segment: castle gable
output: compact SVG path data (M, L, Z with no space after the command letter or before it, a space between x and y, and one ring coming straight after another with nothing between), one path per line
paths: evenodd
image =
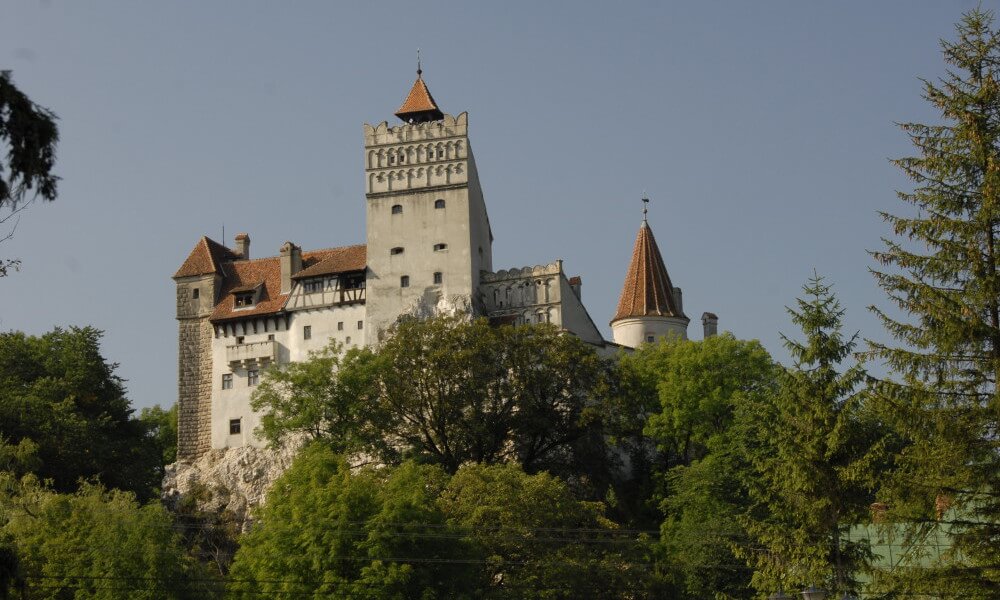
M235 260L239 257L230 249L204 235L196 245L173 277L178 278L219 273L223 264L227 261Z

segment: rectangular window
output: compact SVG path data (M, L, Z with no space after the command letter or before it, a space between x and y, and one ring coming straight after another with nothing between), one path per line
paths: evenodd
M405 275L402 275L400 279L400 286L403 288L409 287L409 276Z
M255 369L248 369L247 374L248 386L256 386L259 382L259 370Z
M303 339L307 340L311 339L311 326L308 325L303 327Z
M253 303L254 292L248 293L242 293L236 294L234 302L235 307L245 307L252 306L254 302Z
M192 298L197 299L199 298L200 292L199 288L194 288L192 291Z
M275 339L275 335L273 334L269 334L268 336L268 340L270 341L274 341Z
M237 345L240 345L244 343L244 336L237 336L235 339Z
M655 339L654 335L647 335L646 338L647 343L652 343L656 340Z
M241 433L241 419L237 418L238 419L229 419L229 431L230 435L235 435Z
M342 331L344 328L344 322L338 322L337 325L337 329L338 331Z
M322 279L315 279L313 280L308 280L304 282L303 287L305 293L313 293L322 291L324 283Z
M232 389L233 385L233 377L232 373L222 374L222 389Z
M443 276L441 272L435 272L433 275L433 283L436 284L441 284L443 281Z
M359 330L363 329L363 322L364 321L360 320L358 321L357 322L357 329Z

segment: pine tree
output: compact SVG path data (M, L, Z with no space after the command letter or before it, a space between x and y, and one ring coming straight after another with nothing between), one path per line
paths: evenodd
M902 123L901 127L915 146L917 155L893 161L914 182L914 191L897 193L908 208L906 215L881 214L894 233L882 250L871 253L879 264L873 275L900 313L872 307L899 345L871 343L871 355L887 364L894 376L877 387L885 416L892 419L904 443L894 473L881 493L898 527L905 527L912 555L924 562L935 558L936 569L920 569L896 578L896 583L914 592L928 592L940 597L955 594L965 598L996 597L1000 592L1000 463L997 450L1000 415L997 381L1000 370L1000 248L1000 39L990 12L977 9L965 14L957 26L957 40L940 42L948 69L940 82L924 81L924 98L941 113L941 124ZM939 534L949 536L951 549L930 556L921 551L923 538Z
M764 592L797 589L813 585L841 593L857 590L856 574L868 560L867 545L850 539L850 528L866 516L871 502L869 464L879 448L861 416L865 395L855 392L866 376L862 365L841 366L851 358L859 334L847 337L842 332L843 309L822 277L815 274L803 288L805 295L788 311L794 324L802 330L802 341L782 336L794 364L779 373L779 390L773 400L751 408L755 414L740 420L755 431L747 435L746 453L754 467L747 482L755 504L744 521L752 543L741 551L754 571L753 586Z

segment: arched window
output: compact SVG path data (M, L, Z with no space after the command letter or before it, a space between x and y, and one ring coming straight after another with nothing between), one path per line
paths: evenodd
M446 205L445 200L441 199L437 199L434 204L434 208L437 209L444 209Z
M391 214L400 214L403 212L403 208L401 205L397 204L391 207Z

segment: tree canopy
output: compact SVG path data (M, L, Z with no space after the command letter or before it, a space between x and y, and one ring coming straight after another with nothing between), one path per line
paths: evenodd
M162 469L160 452L147 434L148 428L133 416L122 379L115 374L115 365L107 362L100 354L101 331L87 327L54 330L38 337L16 332L0 333L0 462L8 462L12 470L20 472L32 471L44 479L51 479L56 490L69 491L75 489L80 479L95 478L107 486L136 492L142 497L150 497L159 485Z
M12 236L16 222L12 221L24 207L29 192L49 201L56 199L58 178L52 172L55 163L56 147L59 138L55 114L49 110L36 104L14 85L10 71L0 71L0 145L4 146L3 158L0 162L0 242ZM6 275L9 269L17 267L19 261L0 259L0 277Z
M994 14L978 8L966 13L956 27L956 39L940 42L947 70L939 81L924 80L924 98L941 115L939 124L905 123L900 126L913 143L916 154L893 161L913 182L913 189L897 193L904 206L901 214L881 213L893 232L882 249L871 253L878 263L873 275L897 311L872 307L896 343L871 342L871 355L887 364L892 376L879 384L877 398L903 441L894 470L879 494L893 520L907 524L911 543L940 531L950 539L954 547L927 578L908 576L896 582L901 592L946 591L972 599L1000 595L1000 451L997 434L1000 429L1000 270L997 244L1000 222L1000 34L994 28Z

